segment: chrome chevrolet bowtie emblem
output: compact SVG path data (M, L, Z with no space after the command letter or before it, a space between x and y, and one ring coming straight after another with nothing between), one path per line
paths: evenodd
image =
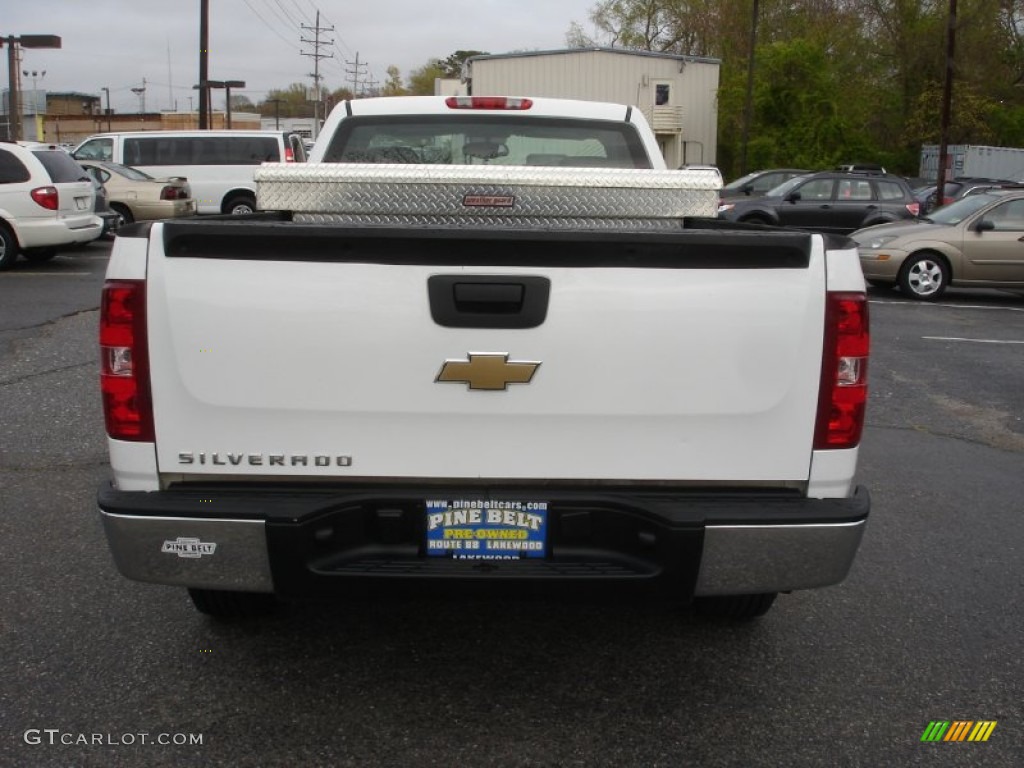
M517 361L509 361L507 353L470 353L467 360L447 360L436 377L435 382L457 382L466 383L471 390L506 390L509 383L529 383L541 362Z

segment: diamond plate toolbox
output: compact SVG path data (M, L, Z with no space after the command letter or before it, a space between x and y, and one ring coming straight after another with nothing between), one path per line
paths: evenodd
M546 167L371 164L266 164L256 170L259 209L292 211L295 221L315 222L487 226L600 228L644 228L678 227L681 216L716 217L721 179L714 170L666 170Z

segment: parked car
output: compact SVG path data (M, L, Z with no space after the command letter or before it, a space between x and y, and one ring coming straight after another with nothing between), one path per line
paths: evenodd
M702 171L711 173L717 176L719 185L724 182L720 169L716 165L702 164L684 164L679 166L678 170Z
M848 234L865 226L918 217L919 205L903 177L883 173L863 172L824 171L795 177L771 190L763 197L723 198L719 208L719 217L733 221L783 226L826 233Z
M863 171L877 173L887 173L885 167L879 164L871 163L851 163L849 164L843 164L835 166L834 170L848 172Z
M796 176L812 173L810 170L802 169L783 168L755 171L735 179L724 186L720 196L726 198L745 196L761 196L782 183Z
M188 178L199 214L250 214L256 209L255 171L262 162L304 162L306 158L302 137L292 131L248 131L244 130L214 131L185 130L181 131L144 131L97 134L86 139L72 153L76 159L116 162L136 168L155 177L173 176Z
M94 212L102 219L103 225L101 237L115 233L122 223L119 215L112 208L109 202L109 197L106 188L101 180L89 174L94 186L95 198ZM83 168L83 171L88 174L87 170Z
M20 253L30 260L42 261L51 258L62 248L94 240L102 234L102 220L94 213L95 193L91 180L82 168L63 150L22 146L14 142L0 141L0 270L11 269Z
M181 177L157 179L141 171L118 163L87 160L78 160L80 164L107 188L111 208L116 213L120 225L126 225L137 221L175 218L194 214L197 208L187 179Z
M92 181L95 195L94 213L101 218L103 225L101 237L113 233L119 227L119 220L117 215L111 208L108 203L107 193L102 181L86 171L83 166L82 171L87 174ZM68 145L34 141L17 141L18 145L34 150L54 150L70 153ZM52 257L56 252L48 252L48 257Z
M1011 180L982 177L956 177L945 182L942 202L937 202L936 191L937 185L933 184L928 188L920 214L925 215L943 205L947 205L975 192L996 188L1019 186L1020 182Z
M1024 191L990 190L971 195L934 211L931 215L912 223L900 222L866 228L853 233L852 237L858 244L862 270L866 279L874 286L898 286L907 297L923 300L935 300L950 286L1001 288L1024 290L1024 199Z

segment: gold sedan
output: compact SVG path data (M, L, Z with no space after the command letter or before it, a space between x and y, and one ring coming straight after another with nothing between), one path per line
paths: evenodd
M132 167L105 161L81 160L77 162L106 187L109 207L120 216L120 227L138 221L166 219L192 215L196 210L196 203L191 194L190 186L184 177L157 179Z
M1018 191L992 190L966 197L937 209L928 216L914 222L897 222L865 228L853 233L850 237L857 243L862 270L867 281L876 286L898 286L907 297L920 300L935 300L949 287L997 288L1018 291L1024 290L1024 193Z

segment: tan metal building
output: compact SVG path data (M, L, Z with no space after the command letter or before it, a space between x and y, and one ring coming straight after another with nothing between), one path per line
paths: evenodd
M654 130L669 169L685 164L716 164L717 140L717 100L720 60L613 48L577 48L571 49L476 56L468 59L464 73L467 93L475 95L556 97L620 103L639 107Z
M23 130L27 139L63 144L77 144L91 135L111 131L174 130L198 130L198 112L162 112L140 114L116 113L109 116L101 114L82 116L54 114L40 115L26 120ZM231 112L231 130L261 130L260 117L257 113ZM222 112L211 112L209 116L211 129L222 130L227 128L226 114Z

